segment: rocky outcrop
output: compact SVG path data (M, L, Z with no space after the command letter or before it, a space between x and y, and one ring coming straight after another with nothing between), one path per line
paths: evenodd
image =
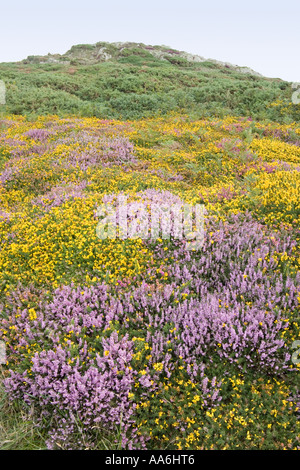
M190 63L195 63L208 62L212 65L223 67L242 73L249 74L256 76L262 76L261 74L247 67L243 67L226 62L222 62L214 59L207 59L201 56L182 51L175 50L168 46L163 45L159 46L146 45L142 43L126 42L115 42L111 43L103 42L99 42L91 45L89 44L76 45L64 54L49 54L46 56L30 56L22 62L25 63L39 63L43 64L48 63L74 64L75 63L83 65L90 65L112 60L117 60L125 57L129 55L141 55L146 57L151 55L159 60L165 61L180 60Z

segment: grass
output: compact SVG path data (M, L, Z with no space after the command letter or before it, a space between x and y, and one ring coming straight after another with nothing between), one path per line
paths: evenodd
M25 408L18 403L17 402L12 405L8 400L7 394L5 393L2 382L4 378L3 372L0 368L0 450L44 450L47 448L45 442L46 438L35 425L32 418L32 410Z

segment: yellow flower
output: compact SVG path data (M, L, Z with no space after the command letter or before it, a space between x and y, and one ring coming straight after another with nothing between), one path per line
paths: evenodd
M32 308L31 307L28 311L29 315L29 319L32 321L36 319L37 317L37 315L34 309Z

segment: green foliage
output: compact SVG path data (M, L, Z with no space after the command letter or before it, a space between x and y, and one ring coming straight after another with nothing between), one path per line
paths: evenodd
M62 116L69 114L125 119L136 119L163 114L173 111L181 111L193 117L234 115L250 116L254 119L264 119L287 123L300 119L299 105L291 104L292 89L289 83L276 79L272 80L243 73L209 62L192 63L175 54L162 61L141 47L127 47L120 51L113 44L97 43L96 46L80 45L72 47L69 52L70 64L63 63L67 56L58 56L58 63L39 63L39 56L31 56L22 63L0 64L0 78L5 81L7 88L7 101L6 112L11 114L34 115L56 114ZM98 48L102 47L113 57L110 61L89 65L81 65L83 54L91 55Z

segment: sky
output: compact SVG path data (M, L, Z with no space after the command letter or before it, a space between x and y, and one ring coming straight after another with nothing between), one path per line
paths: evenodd
M153 0L149 1L137 0L52 0L48 2L33 0L0 0L0 62L20 61L30 55L45 55L49 53L64 53L74 44L93 44L100 41L115 42L123 41L140 42L150 45L166 45L176 49L200 55L208 59L214 59L242 66L247 66L267 77L279 78L292 82L300 82L300 63L299 56L300 34L300 0L252 0L247 2L242 0Z

